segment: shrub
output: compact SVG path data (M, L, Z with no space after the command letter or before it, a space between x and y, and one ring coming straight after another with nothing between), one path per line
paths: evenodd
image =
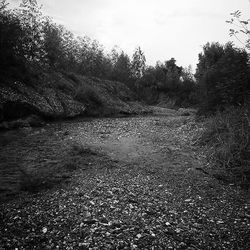
M202 145L207 145L209 149L207 152L208 159L216 166L221 168L224 172L224 170L232 175L230 176L236 181L246 184L246 183L250 184L250 116L249 109L240 107L242 108L234 108L228 109L222 112L217 112L215 116L209 118L206 124L206 128L201 138Z
M250 75L248 61L249 60L248 53L244 50L239 49L234 47L230 42L224 45L217 43L208 44L203 47L203 52L199 54L199 63L197 64L196 77L200 93L200 112L204 113L211 112L215 112L226 107L243 105L249 98L250 93L249 86Z
M85 85L78 88L75 95L75 99L78 100L78 101L88 105L99 106L101 106L103 102L102 101L102 100L93 87Z

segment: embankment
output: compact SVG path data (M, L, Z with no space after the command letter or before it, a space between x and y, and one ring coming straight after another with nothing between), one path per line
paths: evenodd
M96 78L90 78L70 73L54 73L49 73L43 74L29 84L10 80L0 83L0 128L7 129L18 127L23 127L31 125L37 125L41 124L40 119L62 119L71 118L79 116L100 116L123 115L149 113L150 109L139 103L134 93L123 83L103 80ZM28 118L30 115L32 119Z

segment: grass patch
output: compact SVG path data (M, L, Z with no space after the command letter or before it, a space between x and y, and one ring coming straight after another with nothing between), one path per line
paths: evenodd
M219 167L222 172L224 171L226 175L230 174L231 181L237 182L243 185L250 186L250 116L249 109L245 108L232 108L221 112L217 112L214 116L207 119L205 126L205 130L200 139L200 143L208 148L207 153L208 160L213 163L214 166Z

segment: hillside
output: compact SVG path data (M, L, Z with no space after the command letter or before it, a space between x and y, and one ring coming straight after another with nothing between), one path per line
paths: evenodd
M135 95L124 83L102 80L95 78L89 78L74 74L65 74L52 72L41 75L36 81L34 79L30 84L16 81L6 81L0 84L0 116L1 128L9 128L13 126L25 126L26 118L32 115L47 120L71 118L78 116L100 116L121 115L138 114L150 112L150 109L138 103ZM15 120L14 125L12 120Z

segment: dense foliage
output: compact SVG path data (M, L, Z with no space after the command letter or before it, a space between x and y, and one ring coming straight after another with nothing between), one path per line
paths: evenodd
M229 105L243 105L249 97L249 72L248 55L245 50L236 48L230 43L223 45L216 43L206 44L203 48L203 52L199 54L199 60L194 78L191 68L184 68L176 64L176 60L172 58L163 62L157 62L155 66L147 66L145 54L140 47L136 48L131 58L123 51L116 47L108 54L99 42L88 37L77 37L71 32L60 25L55 24L52 19L43 14L40 7L35 0L23 0L18 8L9 10L7 2L2 0L0 4L0 57L5 59L0 62L0 74L2 79L11 78L15 80L21 80L28 82L42 71L49 71L72 72L87 76L124 82L143 99L152 104L159 100L159 95L163 93L170 98L174 98L177 106L188 106L197 104L197 99L201 100L201 110L212 111L223 108ZM232 24L237 20L245 27L244 34L249 35L246 21L239 20L239 12L233 14Z
M230 43L223 45L216 43L207 43L203 48L203 52L199 54L199 61L196 72L196 77L200 91L200 95L202 108L206 111L215 111L219 109L223 109L226 107L231 105L236 106L243 105L248 100L250 93L249 83L250 79L250 74L248 60L249 60L247 52L244 50L236 48Z
M140 93L143 93L143 89L147 88L151 88L151 91L156 89L158 93L164 93L171 98L175 98L177 106L189 106L195 104L197 99L195 95L196 91L196 84L193 75L191 65L187 68L179 67L181 66L176 65L176 61L173 57L169 60L164 62L165 63L157 62L156 67L147 67L142 77L136 81L137 88L141 90Z
M241 17L242 14L241 11L237 10L238 11L233 12L230 14L231 16L230 20L227 20L226 22L233 26L230 30L230 36L232 36L236 38L244 47L245 48L249 50L250 48L250 32L249 23L250 19L246 20Z
M195 90L194 77L188 77L188 73L181 67L177 66L174 58L163 63L157 63L155 67L146 65L146 58L144 53L140 47L136 48L131 58L123 51L116 47L112 49L111 53L106 53L103 47L99 42L88 37L77 37L62 26L54 23L52 19L43 15L41 8L35 0L31 0L27 1L23 0L18 8L14 9L9 9L6 1L1 1L0 10L0 31L1 35L0 48L0 56L6 60L1 60L0 74L2 79L11 78L15 80L22 80L29 82L33 76L39 75L41 71L47 70L51 70L63 72L72 72L87 76L124 82L140 96L144 89L154 89L156 94L162 91L174 96L178 95L180 99L189 100L189 94ZM155 101L150 97L149 102ZM145 98L142 94L140 98Z

